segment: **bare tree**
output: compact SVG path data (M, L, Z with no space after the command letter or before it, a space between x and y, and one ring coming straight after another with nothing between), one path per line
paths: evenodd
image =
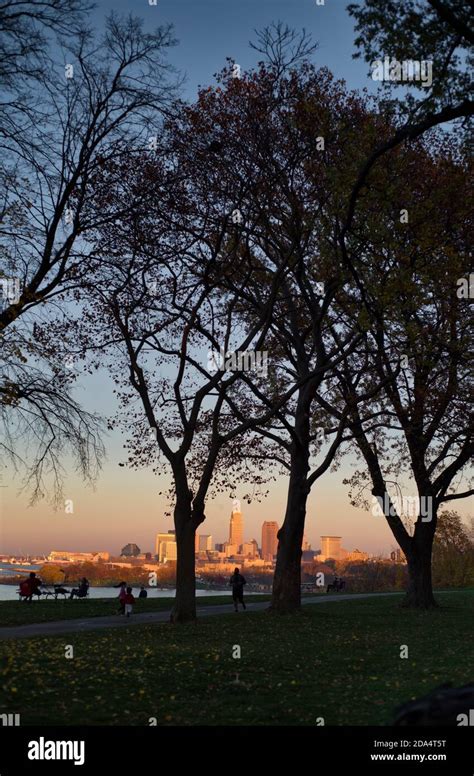
M96 479L105 450L101 438L103 424L95 414L85 411L71 394L69 375L66 368L61 374L58 370L46 374L44 358L40 369L30 362L19 359L14 365L10 359L10 373L14 374L14 382L4 379L0 388L0 421L2 425L2 447L14 469L22 473L24 488L30 492L31 504L51 491L53 500L57 505L62 500L64 478L66 471L67 454L73 452L77 472L85 479Z
M85 218L85 204L103 167L132 148L144 148L160 130L160 121L174 91L164 54L173 41L170 26L146 34L139 18L109 16L103 36L93 34L80 23L90 6L76 0L70 5L71 16L62 0L44 2L3 4L1 20L7 31L4 45L11 51L7 90L8 111L4 111L0 134L2 195L0 239L2 245L0 330L3 344L2 395L2 416L9 441L3 449L17 464L30 459L28 478L43 484L33 489L36 496L43 494L44 471L54 471L56 498L60 494L58 453L67 441L82 441L71 446L80 470L88 477L97 472L99 446L95 443L99 422L88 413L83 413L69 392L61 405L62 394L53 384L62 366L52 352L48 363L44 359L44 344L38 334L52 307L61 308L65 293L74 290L78 301L82 282L91 270L90 250L86 242L87 235L102 219L98 213L91 222ZM19 412L33 446L16 450L10 429L20 422L11 415ZM54 406L62 424L77 423L73 432L61 435L60 448L53 424L48 424ZM43 28L62 36L60 43L43 36ZM31 50L23 41L31 33ZM38 369L46 373L40 387ZM117 219L122 214L113 212L108 218ZM94 439L87 455L83 448ZM62 392L71 383L61 383ZM35 464L43 463L36 473Z
M16 99L24 95L29 81L33 80L45 74L45 69L51 61L49 46L50 40L59 35L70 37L76 33L95 4L84 0L2 0L0 7L0 80L8 98L1 104L4 110L13 106L20 108L20 101Z

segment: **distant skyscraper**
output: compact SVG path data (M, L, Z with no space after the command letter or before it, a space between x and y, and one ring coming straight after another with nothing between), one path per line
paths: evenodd
M160 563L165 563L169 561L177 561L177 546L176 541L172 540L173 541L162 542L160 546L160 553L158 559Z
M273 521L265 521L262 525L262 558L265 560L272 560L275 555L277 554L278 542L277 534L279 529L277 522Z
M343 554L341 543L342 538L339 536L321 536L321 555L327 558L335 559L336 560L340 559Z
M171 560L176 560L176 541L175 530L170 530L167 532L158 533L156 537L155 553L161 563L166 559Z
M204 551L211 551L212 549L212 535L200 535L199 538L199 551L203 552Z
M238 551L243 543L243 517L241 511L240 501L234 499L233 503L233 507L230 520L229 537L229 544L237 546Z

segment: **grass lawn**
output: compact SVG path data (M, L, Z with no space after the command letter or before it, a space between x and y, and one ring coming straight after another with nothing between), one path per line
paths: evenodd
M118 724L147 725L154 716L158 725L315 725L317 717L323 717L326 725L390 724L395 705L426 693L447 680L458 686L473 680L473 659L471 647L474 597L473 591L444 593L440 610L426 613L400 609L397 597L337 602L337 604L306 605L302 613L284 617L263 612L240 612L200 619L197 625L177 626L165 625L135 626L124 629L1 642L0 712L21 712L21 724ZM65 647L70 643L74 649L74 659L65 659ZM400 659L400 645L408 645L409 659ZM241 647L241 659L232 658L234 644Z
M30 604L23 601L0 601L0 627L54 621L83 618L98 616L117 615L118 603L117 598L102 598L104 599L46 600L33 600ZM173 598L151 598L136 600L134 608L135 613L171 610L173 603ZM227 596L204 596L197 599L197 607L214 604L232 604L231 593ZM250 596L252 601L262 601L269 600L271 596L262 594Z

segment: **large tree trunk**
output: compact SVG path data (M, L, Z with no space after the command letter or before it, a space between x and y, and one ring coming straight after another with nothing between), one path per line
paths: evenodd
M306 477L294 477L290 482L285 520L278 533L279 542L270 609L279 612L290 612L298 610L301 605L301 568L302 544L306 512L307 490Z
M429 609L438 606L433 596L432 579L432 550L436 521L434 514L432 522L417 524L414 535L410 544L410 550L406 553L408 566L409 583L406 595L402 605L406 607L422 609Z
M284 522L278 533L279 541L270 610L285 613L299 610L301 606L301 559L308 492L309 448L309 438L310 430L309 411L312 396L309 390L299 397L295 421L296 440L294 440L291 451L290 474L286 512Z
M195 583L195 537L196 525L193 519L190 498L186 498L182 501L178 499L174 513L177 548L176 589L176 596L170 619L172 623L182 623L196 620Z
M388 502L388 510L384 509L385 517L391 530L407 559L409 578L409 583L403 606L421 609L429 609L437 606L432 589L432 550L437 520L437 507L433 507L434 497L431 492L429 480L424 469L423 457L424 450L414 445L412 440L411 459L418 461L417 471L418 475L417 481L418 493L430 498L432 507L429 520L422 520L422 514L417 520L413 537L409 535L390 499L377 456L367 439L357 410L356 417L350 426L368 466L373 484L372 494L377 497L384 506Z

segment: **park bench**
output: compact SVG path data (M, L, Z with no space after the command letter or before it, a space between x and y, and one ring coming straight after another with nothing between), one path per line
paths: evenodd
M61 585L57 584L59 585L48 586L41 589L46 599L53 596L56 601L60 595L65 599L71 592L65 588Z
M42 597L46 600L50 598L54 597L54 592L50 587L44 586L42 587L41 588L41 593Z
M49 598L53 598L57 600L59 596L63 596L63 600L69 595L70 591L64 588L60 585L56 585L52 586L42 586L39 591L32 594L37 596L39 601L41 596L46 600ZM22 592L19 588L17 592L19 596L19 600L30 598L27 594Z

